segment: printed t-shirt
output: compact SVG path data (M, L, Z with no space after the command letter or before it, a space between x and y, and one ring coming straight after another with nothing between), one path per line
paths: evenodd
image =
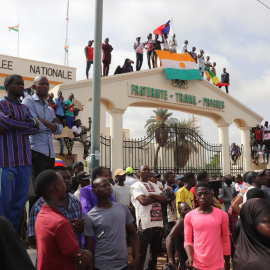
M79 246L78 242L75 237L72 227L69 221L56 209L46 205L43 205L37 217L35 225L35 232L37 247L37 270L57 270L61 269L70 270L76 270L76 268L71 255L79 250Z
M270 133L265 133L265 131L270 131L270 126L267 127L265 126L263 127L264 135L264 140L270 140Z
M151 221L158 221L162 220L162 208L160 203L156 201L157 202L152 203L152 209L150 212L151 217ZM162 192L157 185L151 182L141 182L145 187L149 193L152 192L155 194L161 194ZM137 197L141 195L145 195L142 191L135 188L133 188L132 191L133 195L135 199L136 207L139 208L138 214L141 215L140 203L137 199ZM156 190L154 187L154 186L158 187ZM156 191L157 189L157 193Z
M137 45L138 43L139 42L135 42L134 45L135 46L136 46L138 47L135 49L136 54L137 53L143 54L143 51L144 47L143 43L140 42L140 44L137 46Z
M193 193L188 190L184 187L183 187L179 189L176 194L176 203L177 213L178 219L180 216L178 212L178 207L177 207L179 202L185 202L192 208L190 209L194 209L194 197Z
M147 43L147 51L153 51L153 49L155 46L155 41L156 40L150 39L146 41Z
M84 235L86 236L95 237L96 241L95 260L95 268L100 269L112 270L121 269L128 265L128 255L126 243L126 231L125 229L127 225L131 224L134 220L128 208L123 204L114 202L111 208L107 209L101 209L96 206L85 216L84 225Z
M65 115L72 117L74 117L74 106L70 107L69 109L65 110ZM70 106L72 103L72 101L68 100L66 100L65 102L65 106L66 105Z

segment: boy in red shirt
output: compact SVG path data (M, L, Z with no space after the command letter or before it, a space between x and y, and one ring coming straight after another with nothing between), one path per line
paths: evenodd
M47 170L38 175L39 176L35 179L37 192L44 198L44 203L37 217L35 225L35 231L37 247L37 270L56 270L63 269L68 270L85 269L92 270L94 265L90 266L91 252L81 250L75 236L70 222L63 216L59 210L60 201L64 199L66 195L66 188L62 176L54 170Z

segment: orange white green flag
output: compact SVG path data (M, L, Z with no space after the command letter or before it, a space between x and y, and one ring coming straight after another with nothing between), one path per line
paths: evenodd
M66 46L64 48L65 52L69 53L68 52L68 48L70 47Z
M155 50L161 61L167 78L167 80L177 79L184 80L202 80L202 77L198 66L195 61L191 56L189 53L182 54L178 53L172 53L168 51Z
M19 32L19 25L16 26L8 27L9 31L12 30L17 31L15 32Z

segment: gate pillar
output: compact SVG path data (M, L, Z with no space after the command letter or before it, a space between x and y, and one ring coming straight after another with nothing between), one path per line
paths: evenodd
M229 142L229 129L228 131L229 124L225 124L221 125L218 125L219 131L219 142L222 146L221 145L222 153L222 171L223 175L229 174L230 172L230 161Z
M114 110L109 110L110 116L110 120L111 124L110 126L111 146L111 170L113 174L116 169L123 168L123 114L126 110L118 109L112 109Z
M243 173L244 173L250 170L251 166L251 155L250 138L250 133L251 127L242 127L240 128L241 132L241 141L243 145L243 149L242 153L243 157Z

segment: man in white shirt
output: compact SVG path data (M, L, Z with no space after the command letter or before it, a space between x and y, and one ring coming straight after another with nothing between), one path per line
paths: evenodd
M175 39L176 35L174 34L172 38L169 42L169 50L173 53L177 53L177 50L176 49L178 45L176 40Z
M188 43L188 40L185 40L183 45L181 47L181 53L183 54L188 53L187 47Z
M81 121L82 120L78 119L75 121L75 125L72 128L72 129L74 136L74 140L83 143L84 149L84 157L88 156L89 152L90 145L89 141L84 140L83 137L87 134L87 130L85 129L84 129L85 131L84 132L81 126ZM89 128L91 128L91 122L89 122Z
M144 44L140 42L141 38L142 37L137 37L133 47L136 53L136 71L139 71L141 68L143 61L143 54Z
M167 39L168 38L167 34L161 34L162 39L161 43L164 51L169 51L169 47Z
M157 262L157 257L159 250L160 243L163 226L162 213L161 203L167 203L167 198L158 187L157 185L148 181L150 174L150 168L146 165L142 165L139 170L140 180L131 186L130 191L132 196L131 201L135 208L138 232L140 243L140 248L139 255L140 261L137 270L143 270L148 246L150 243L150 252L151 254L148 266L148 270L155 270Z

